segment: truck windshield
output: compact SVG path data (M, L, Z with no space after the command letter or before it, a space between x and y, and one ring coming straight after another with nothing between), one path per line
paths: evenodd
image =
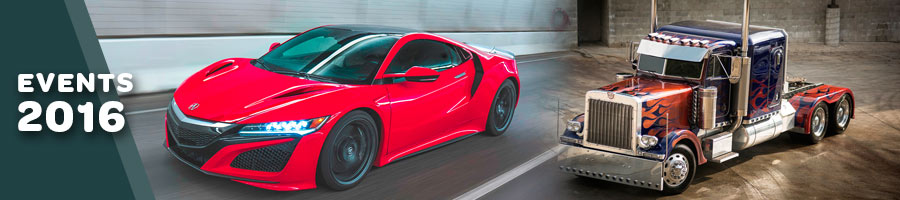
M702 62L694 62L663 58L641 54L639 58L638 69L645 71L663 75L691 78L699 78L702 71Z

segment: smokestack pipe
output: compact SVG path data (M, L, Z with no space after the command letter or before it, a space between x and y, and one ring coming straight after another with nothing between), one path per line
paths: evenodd
M743 57L747 57L748 45L749 23L749 8L750 10L749 0L744 0L743 11L743 15L741 37L741 49L742 55Z
M651 0L651 4L650 29L650 33L654 33L657 28L657 0Z

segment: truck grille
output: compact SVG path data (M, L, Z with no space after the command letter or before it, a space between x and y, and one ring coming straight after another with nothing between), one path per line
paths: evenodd
M606 146L624 149L632 149L633 131L633 107L629 105L605 101L590 98L588 112L586 142Z

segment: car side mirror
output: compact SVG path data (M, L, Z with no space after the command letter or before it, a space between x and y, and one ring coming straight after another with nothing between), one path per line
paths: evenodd
M745 57L735 56L736 57L731 57L731 72L729 75L729 81L733 84L738 83L742 75L741 73L743 68L749 68L750 66L750 59L749 57Z
M271 51L275 49L281 45L281 43L277 42L275 42L271 44L269 48L269 51Z
M394 74L384 74L383 77L386 78L404 78L408 81L415 82L431 82L436 81L439 76L439 74L436 70L428 68L416 66L413 66L404 73Z

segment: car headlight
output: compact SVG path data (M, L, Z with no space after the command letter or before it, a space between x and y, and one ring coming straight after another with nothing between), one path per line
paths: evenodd
M328 118L327 116L312 119L276 122L254 124L250 124L243 127L238 133L242 136L302 136L316 131L324 125Z
M655 146L658 142L658 138L654 136L647 135L643 135L640 137L639 146L644 149L648 149Z

